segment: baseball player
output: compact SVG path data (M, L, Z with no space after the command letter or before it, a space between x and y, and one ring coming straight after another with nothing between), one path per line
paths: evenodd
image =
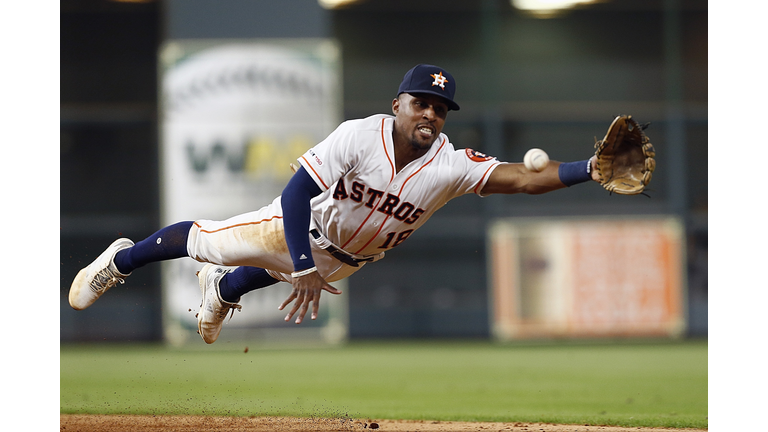
M293 291L278 308L282 310L291 305L284 320L300 324L312 305L311 319L317 319L321 291L337 295L342 293L328 283L348 277L368 263L381 259L387 251L401 244L440 208L453 198L470 193L481 196L519 193L540 194L595 179L595 159L566 163L551 161L540 173L529 170L521 163L506 163L471 149L456 149L442 130L449 111L461 109L454 99L456 84L454 77L445 69L421 63L407 72L392 103L392 115L377 115L344 122L324 140L298 158L300 165L280 196L261 209L220 221L207 220L185 221L161 229L150 237L136 243L124 238L118 239L90 264L78 272L69 292L69 303L76 310L86 309L110 288L124 281L134 270L151 262L188 257L206 264L198 274L202 302L198 317L198 331L206 343L214 343L218 337L227 314L241 309L239 298L250 291L284 281L292 284Z

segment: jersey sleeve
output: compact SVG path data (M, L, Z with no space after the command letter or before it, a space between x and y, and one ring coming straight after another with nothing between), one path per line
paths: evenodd
M356 163L356 155L354 151L354 129L349 122L344 122L325 139L302 155L298 160L322 191L326 191Z
M470 193L474 193L482 197L485 196L481 192L492 172L496 168L501 164L495 157L489 156L468 148L455 150L452 155L452 166L456 171L455 197Z

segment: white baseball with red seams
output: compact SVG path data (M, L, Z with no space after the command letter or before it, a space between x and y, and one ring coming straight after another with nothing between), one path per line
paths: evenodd
M392 136L394 117L389 115L374 115L368 118L348 121L342 124L323 141L305 153L299 161L323 192L312 200L312 224L334 244L349 253L367 256L377 255L402 243L436 211L452 199L468 193L480 194L491 173L500 163L497 159L469 149L455 150L445 134L440 134L427 153L396 172Z
M524 163L525 167L531 171L538 172L542 171L548 166L549 162L549 158L546 152L540 149L536 148L532 148L525 153L524 159Z

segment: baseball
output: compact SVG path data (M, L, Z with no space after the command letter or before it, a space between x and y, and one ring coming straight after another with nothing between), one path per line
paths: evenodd
M544 170L547 166L549 162L549 158L546 152L540 149L536 148L532 148L525 154L524 159L524 164L527 169L531 171L538 172Z

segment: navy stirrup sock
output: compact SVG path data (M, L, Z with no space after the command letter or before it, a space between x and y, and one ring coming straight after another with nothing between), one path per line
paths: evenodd
M240 266L232 272L225 275L221 280L219 284L220 295L223 300L232 303L236 303L243 294L261 288L275 284L279 281L268 274L266 270L256 267Z
M114 261L119 272L123 274L129 274L134 270L152 262L161 261L184 257L188 257L187 248L187 240L189 232L193 224L191 221L182 222L163 228L152 235L134 245L133 247L119 251L116 255Z

